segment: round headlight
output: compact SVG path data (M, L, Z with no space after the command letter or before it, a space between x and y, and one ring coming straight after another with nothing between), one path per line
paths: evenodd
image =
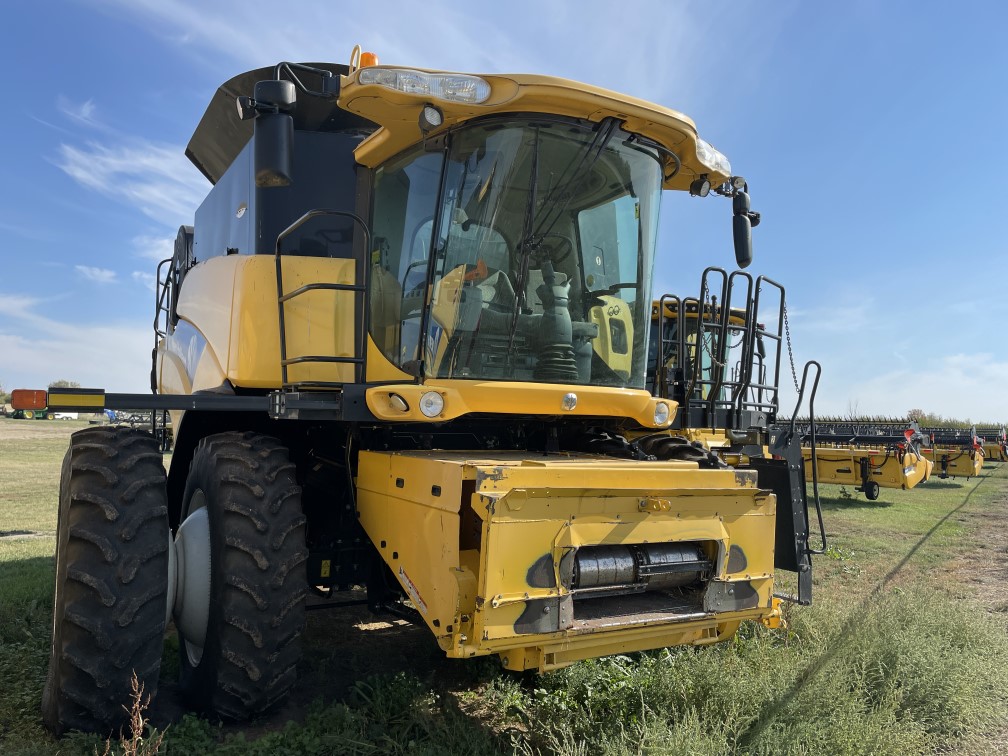
M420 397L419 406L421 413L428 418L433 418L439 416L442 412L444 408L444 399L437 391L427 391Z
M443 114L438 108L430 104L426 104L421 110L419 117L419 126L425 133L441 126L443 122Z
M670 410L669 405L665 402L659 402L655 404L654 413L654 425L659 426L663 426L669 423L670 419Z

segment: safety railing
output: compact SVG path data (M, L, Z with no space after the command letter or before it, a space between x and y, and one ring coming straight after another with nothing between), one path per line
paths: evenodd
M281 381L283 389L339 389L345 384L341 381L310 380L290 381L289 368L294 365L315 364L351 364L354 368L354 383L363 383L368 326L368 311L366 300L369 270L366 260L366 251L371 248L371 235L366 223L356 214L346 211L330 209L314 209L301 216L278 235L275 252L278 301ZM289 292L284 292L282 241L309 221L320 216L334 216L348 218L363 231L365 246L365 253L353 256L357 263L355 267L355 283L351 284L318 282L305 284ZM310 354L290 356L288 352L286 308L288 303L312 291L354 292L354 355L348 356Z

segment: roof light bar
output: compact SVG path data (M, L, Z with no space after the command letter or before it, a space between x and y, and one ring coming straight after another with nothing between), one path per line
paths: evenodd
M360 69L358 80L360 84L375 84L392 90L446 101L476 104L484 103L490 97L490 85L486 80L472 75L439 73L427 73L409 69L372 67Z
M697 138L697 156L700 162L714 172L728 177L732 176L730 163L725 155L716 149L703 139Z

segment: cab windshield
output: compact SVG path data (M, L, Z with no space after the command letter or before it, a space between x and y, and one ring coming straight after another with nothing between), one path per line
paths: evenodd
M414 375L430 378L528 381L643 388L645 384L652 264L662 177L657 151L609 119L595 125L567 119L509 118L482 122L452 131L442 152L418 150L377 169L373 209L375 248L372 258L370 331L374 342L390 361Z

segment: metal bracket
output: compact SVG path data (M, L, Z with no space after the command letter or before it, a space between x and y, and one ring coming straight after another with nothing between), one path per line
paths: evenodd
M342 420L342 393L332 392L321 393L317 392L283 391L274 391L269 394L269 414L273 419L296 420Z

